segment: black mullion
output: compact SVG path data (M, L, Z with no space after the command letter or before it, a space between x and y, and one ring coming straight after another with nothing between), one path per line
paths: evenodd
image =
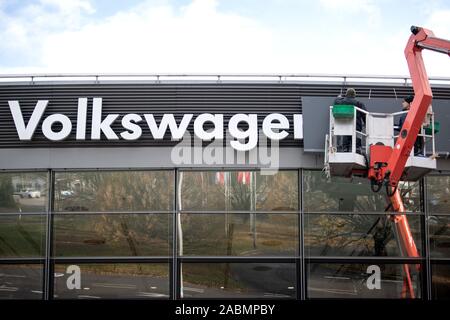
M173 214L173 211L120 211L57 211L52 213L54 216L75 215L129 215L140 215L157 214L164 215Z
M45 262L45 258L1 258L0 261L0 265L5 264L44 264Z
M431 264L450 264L450 258L431 258L430 260Z
M299 207L298 228L299 243L298 254L299 255L298 268L300 272L299 277L297 280L297 299L301 300L305 300L306 295L305 294L306 290L305 283L306 278L305 273L305 263L304 256L305 258L304 243L304 217L303 213L304 209L303 198L304 200L303 191L303 169L298 169L298 203Z
M225 171L229 172L246 171L260 171L261 167L238 166L227 167L219 166L216 167L210 166L206 167L181 167L177 170L180 172L210 172ZM284 167L280 169L278 170L280 171L293 171L298 170L298 167Z
M170 295L173 300L179 299L179 288L180 290L179 281L179 271L180 269L178 263L178 230L177 232L178 214L179 207L178 198L179 193L182 190L178 190L178 171L176 168L174 171L174 189L175 187L174 194L173 212L172 231L172 262L171 266L172 272L170 276L171 291Z
M333 211L325 212L327 211L322 212L314 211L309 211L304 213L314 215L387 215L385 214L394 215L418 216L422 216L425 214L422 212L402 212L386 211L388 212L382 211L384 212L368 211L360 212L356 211L350 212L352 211Z
M101 257L95 256L97 257L53 257L52 260L56 263L60 264L65 263L79 263L83 264L90 263L98 263L102 264L115 263L168 263L168 257L164 256L136 256L138 257L131 256L119 257L121 256L115 257Z
M48 300L52 299L53 295L53 284L54 276L52 258L53 234L52 230L53 224L53 220L52 216L54 197L54 184L55 180L53 171L48 169L48 203L47 208L46 239L46 247L44 269L44 281L43 285L44 299Z
M242 302L242 300L251 300L272 301L291 301L296 300L296 298L290 297L257 297L251 298L231 297L225 297L227 298L219 297L185 297L187 298L183 298L183 300L194 301L208 300L213 301L218 301L216 302L227 300L234 301L238 302L238 301Z
M425 262L425 258L421 257L422 258L398 257L379 257L373 256L363 257L357 256L359 257L344 257L346 256L338 257L334 256L326 257L314 256L312 257L305 257L306 263L332 263L355 264L380 263L387 264L418 264L418 263L422 264Z
M267 211L245 210L232 210L228 211L210 210L205 211L191 210L180 210L179 213L182 214L235 214L277 214L275 215L285 214L289 215L290 214L294 215L299 213L300 211L299 210L291 211Z
M423 225L421 230L424 237L423 241L424 249L424 254L422 254L426 260L424 266L424 271L422 276L424 284L423 289L424 293L424 297L427 300L431 300L432 288L431 268L430 255L430 247L429 226L428 224L429 220L428 195L427 188L428 184L428 180L425 176L425 178L421 180L421 198L423 202L422 208L424 213Z
M1 217L10 216L42 216L47 214L47 211L45 211L40 212L9 212L1 213Z
M185 262L186 263L254 263L252 262L259 263L296 263L298 259L296 256L290 257L278 257L274 256L266 257L258 257L236 256L181 256L177 258L181 263Z
M68 173L89 172L120 172L143 171L172 171L172 169L171 168L163 167L105 167L103 168L69 168L65 169L59 168L52 169L53 172L60 173ZM33 171L39 171L39 169L35 170ZM24 170L19 170L22 171Z

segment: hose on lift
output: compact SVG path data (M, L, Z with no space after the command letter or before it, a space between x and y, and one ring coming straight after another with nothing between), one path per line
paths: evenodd
M382 183L379 183L374 179L369 180L371 181L371 190L375 193L379 192L380 191L382 187Z
M386 189L386 193L388 197L390 197L394 196L395 192L397 191L398 185L394 187L394 188L393 190L388 180L385 184Z

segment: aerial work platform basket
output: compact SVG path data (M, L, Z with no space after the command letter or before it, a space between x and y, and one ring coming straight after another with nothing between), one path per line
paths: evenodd
M353 175L366 175L370 162L370 145L376 145L387 146L393 148L396 139L401 128L394 125L397 118L408 111L393 113L378 113L368 112L352 105L336 105L330 107L329 132L325 139L325 167L331 176L340 176L349 177ZM407 161L402 181L417 181L436 167L435 148L435 135L439 130L439 124L434 121L434 115L431 110L417 137L416 143Z

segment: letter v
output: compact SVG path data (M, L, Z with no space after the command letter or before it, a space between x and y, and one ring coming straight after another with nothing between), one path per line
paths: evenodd
M16 129L20 140L24 140L28 141L32 139L37 126L42 116L45 111L48 104L48 100L39 100L36 105L30 118L27 125L25 125L19 102L15 100L13 101L8 101L9 106L11 111Z

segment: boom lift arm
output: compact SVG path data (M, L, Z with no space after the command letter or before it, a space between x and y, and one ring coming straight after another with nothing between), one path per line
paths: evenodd
M399 135L394 142L391 131L393 124L393 115L372 113L366 112L367 127L370 129L365 133L369 159L355 152L356 128L356 108L352 108L353 123L347 119L335 120L339 118L350 118L336 112L335 118L334 112L337 105L330 108L330 132L326 139L325 148L325 159L326 167L331 174L347 176L356 175L365 175L367 171L367 177L371 182L372 190L377 193L385 183L388 199L395 213L390 213L401 257L418 258L420 254L417 248L411 231L401 193L398 187L400 181L416 181L426 173L436 168L436 161L434 157L417 159L411 153L432 101L432 93L422 56L422 50L426 49L450 55L450 41L435 37L432 31L421 27L411 26L411 35L404 51L408 66L415 96L401 128ZM421 263L416 263L412 265L404 263L403 267L404 271L402 297L415 298L415 290L412 275L413 268L420 272ZM350 135L352 132L352 152L336 150L335 143L336 137ZM405 171L406 165L410 158L411 162ZM435 130L433 122L431 129ZM432 115L430 120L434 122ZM414 165L414 161L418 161L416 165Z
M422 56L422 50L426 49L439 52L444 53L450 56L450 41L434 37L433 32L424 28L412 26L411 29L412 34L409 39L405 49L405 53L410 73L415 96L399 135L385 167L381 166L376 178L379 184L386 180L388 190L394 188L393 194L389 194L394 211L401 213L405 212L405 208L403 202L400 192L397 188L398 184L402 177L406 163L419 133L420 128L423 122L432 99L432 93ZM419 253L415 244L406 214L399 214L397 215L391 215L395 228L402 254L409 257L419 257ZM410 266L406 264L403 266L404 272L404 282L402 296L407 297L414 298L415 296L411 274ZM415 265L418 270L420 265ZM368 177L372 179L376 177Z
M432 92L423 60L422 53L423 49L444 53L450 56L450 41L435 37L433 32L424 28L413 26L411 28L412 34L409 39L404 52L407 61L415 96L400 132L399 136L389 156L387 163L380 159L380 166L379 167L369 171L369 178L380 184L386 182L391 187L396 188L402 177L406 163L416 140L430 104L432 100ZM377 163L377 158L372 161Z

